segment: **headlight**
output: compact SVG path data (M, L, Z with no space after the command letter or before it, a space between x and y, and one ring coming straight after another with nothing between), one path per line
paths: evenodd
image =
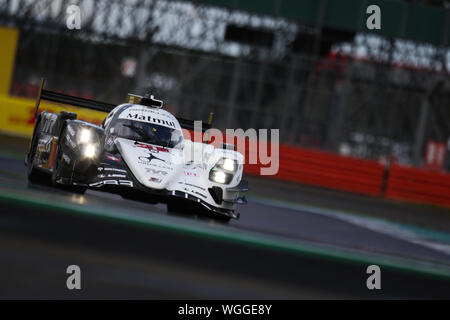
M227 179L227 174L222 171L216 171L211 174L211 179L216 182L219 183L223 184L225 183Z
M222 184L229 184L233 178L234 174L237 170L237 161L233 159L227 158L221 158L211 170L209 175L209 179L214 182Z
M212 168L209 175L209 179L214 182L222 184L229 184L233 178L234 175L232 173L226 172L221 169L215 167L213 168Z
M91 139L91 131L88 129L83 129L80 131L79 138L79 142L82 143L88 143Z
M94 157L96 153L96 149L94 145L90 144L86 146L84 150L84 156L88 158L90 158Z
M226 171L235 172L237 169L237 161L229 158L222 158L217 162L216 167L220 168Z
M222 167L225 169L225 170L234 172L236 167L235 162L234 160L228 158L224 158Z

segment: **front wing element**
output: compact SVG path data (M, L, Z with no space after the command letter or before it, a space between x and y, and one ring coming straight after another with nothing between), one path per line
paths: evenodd
M146 187L139 183L125 163L119 155L114 155L106 153L105 159L97 169L97 174L87 185L74 182L73 185L83 185L93 189L97 189L118 194L126 194L134 193L133 198L137 200L147 201L151 198L153 202L169 203L174 198L187 200L199 205L205 209L214 213L237 219L239 218L239 213L229 209L217 207L210 204L206 201L189 193L178 190L157 190ZM238 189L244 191L246 185L245 181L233 189L234 192ZM235 199L232 203L243 204L246 202L245 197Z

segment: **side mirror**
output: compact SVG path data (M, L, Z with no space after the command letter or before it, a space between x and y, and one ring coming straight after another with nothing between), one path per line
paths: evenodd
M220 143L220 148L223 149L229 150L236 151L236 146L233 144L225 143L221 142L223 143Z

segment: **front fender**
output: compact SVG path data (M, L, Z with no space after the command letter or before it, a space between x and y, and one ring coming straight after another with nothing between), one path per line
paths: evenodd
M89 123L78 120L69 120L64 123L59 139L58 152L61 163L65 168L64 172L72 172L74 176L76 176L75 180L79 180L77 178L84 180L89 180L90 176L96 172L95 170L100 164L104 158L105 154L104 146L105 138L105 134L102 128ZM84 129L89 130L91 139L87 142L80 141L80 134ZM89 145L95 146L95 155L91 157L86 156L85 151Z

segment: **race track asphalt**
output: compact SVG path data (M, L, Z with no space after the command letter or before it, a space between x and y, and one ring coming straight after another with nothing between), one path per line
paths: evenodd
M305 210L271 201L257 196L249 198L249 204L240 207L241 216L239 220L231 220L227 225L210 218L198 215L169 214L164 204L155 205L128 200L113 194L89 189L84 196L56 189L50 186L29 185L26 179L26 171L22 160L11 156L0 156L0 190L13 190L16 195L28 195L61 203L81 204L86 207L95 208L123 208L130 215L141 217L149 217L154 216L176 218L180 223L191 224L199 224L212 229L217 228L224 228L242 232L250 232L265 235L276 236L310 243L327 245L333 247L341 247L359 251L367 251L380 254L411 258L425 261L441 263L450 265L450 250L446 250L445 244L441 244L443 250L437 250L428 246L428 242L412 241L408 238L397 237L393 234L373 230L370 219L364 223L354 223L350 219L346 220L329 214L323 214L319 208L317 213L312 207Z
M432 228L424 223L405 223L368 213L376 210L376 206L358 214L358 208L364 208L364 204L375 200L355 200L360 202L356 207L347 195L330 197L330 201L336 204L333 209L318 205L329 191L319 190L307 191L315 195L306 200L307 192L296 195L297 186L274 186L277 182L251 177L248 204L240 207L241 219L223 223L201 215L169 214L164 204L155 205L123 199L116 195L90 189L82 196L45 185L32 185L27 182L26 171L20 151L3 148L0 154L0 194L3 199L20 204L21 202L55 204L61 210L72 209L112 216L116 215L123 219L174 226L190 230L201 229L203 233L222 234L239 239L256 238L271 244L282 243L336 256L379 259L385 263L401 261L402 267L417 269L425 268L432 273L436 270L450 277L450 236L447 231L447 209L438 209L441 221L446 225L441 228ZM23 269L20 263L26 259L28 265L40 262L39 257L46 257L49 261L60 258L68 261L63 248L52 242L35 242L26 233L42 226L32 225L28 220L11 218L12 213L0 214L0 235L1 239L0 266L3 271L12 274L5 283L9 291L0 292L1 297L46 297L30 291L33 286L24 282L17 282L17 277L29 271L30 267ZM122 292L131 286L135 297L161 298L161 284L149 288L136 289L136 283L128 284L138 278L131 275L133 271L145 273L145 268L158 270L169 279L177 274L190 284L190 278L175 265L171 265L173 272L167 271L169 267L156 264L140 266L141 261L127 263L120 272L127 274L123 283L103 283L102 297L124 297L108 289L110 285ZM256 282L246 287L245 282L233 280L240 285L240 290L236 292L236 286L224 293L220 290L214 298L226 297L247 298L323 298L336 297L336 293L316 292L310 288L305 291L280 288L277 292L277 285L273 284L274 291L267 295L257 288L262 285ZM79 260L84 260L86 265L107 264L112 265L118 261L123 261L122 257L93 257L86 253L79 256ZM166 297L202 297L204 292L193 285L189 293L179 289L176 294L168 293ZM413 221L427 221L419 212L426 212L427 207L407 206L418 218ZM385 212L399 212L397 205L381 204ZM25 237L15 235L14 229L25 231ZM20 256L17 250L29 253ZM342 293L338 297L345 298L346 294ZM202 277L201 272L194 277ZM106 272L104 278L109 278ZM222 285L227 281L222 279ZM49 282L54 281L50 276ZM56 293L52 297L60 295Z

